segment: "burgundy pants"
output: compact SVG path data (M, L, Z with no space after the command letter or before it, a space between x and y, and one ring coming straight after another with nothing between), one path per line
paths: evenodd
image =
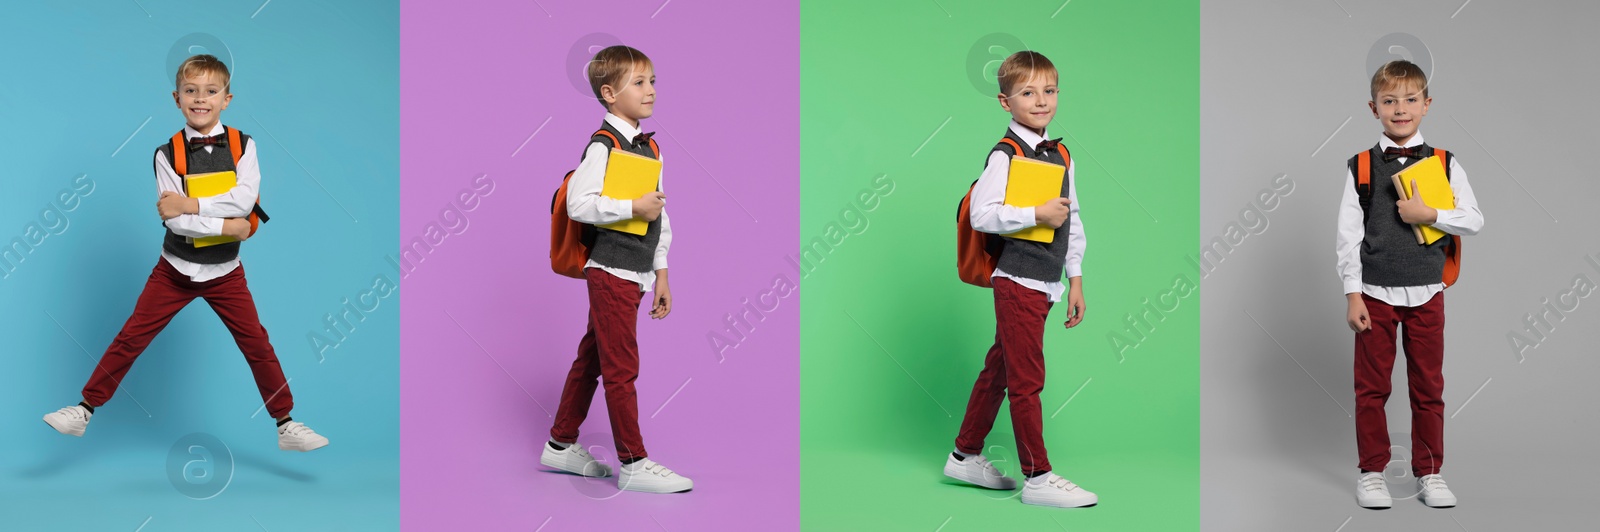
M634 383L638 375L639 361L636 333L637 318L643 295L638 284L617 277L598 268L586 268L585 273L590 304L587 329L578 347L578 352L567 377L550 434L555 441L566 443L576 442L580 426L587 416L599 377L604 381L604 390L617 457L622 460L647 457L638 423L638 410Z
M993 283L997 327L996 340L986 355L985 364L974 385L956 443L957 449L964 453L980 453L997 415L1002 399L1009 398L1017 454L1022 472L1027 475L1051 471L1042 435L1042 414L1039 396L1044 382L1043 332L1051 304L1047 294L1026 288L1007 278L994 278Z
M242 265L222 277L203 282L195 282L174 268L163 257L152 271L131 315L104 354L82 392L85 402L98 408L110 399L135 360L180 310L197 297L204 298L229 330L248 363L268 413L276 419L288 415L293 405L292 396L266 331L261 325Z
M1384 406L1391 392L1391 374L1396 354L1396 328L1400 329L1405 354L1412 422L1412 473L1418 477L1438 473L1443 460L1443 377L1442 373L1444 317L1443 291L1419 307L1396 307L1362 294L1370 316L1371 329L1356 334L1354 364L1355 417L1360 469L1367 471L1382 471L1391 459L1389 434Z

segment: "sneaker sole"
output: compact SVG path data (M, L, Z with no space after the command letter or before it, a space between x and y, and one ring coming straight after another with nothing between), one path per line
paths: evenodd
M330 442L322 442L322 443L309 447L294 447L286 446L281 443L279 445L280 450L290 451L307 452L319 449L327 446Z
M592 475L579 471L574 470L568 467L563 463L557 463L553 460L548 459L545 455L541 454L540 464L566 472L589 478L603 478L610 477L611 473L608 468L601 468L604 474L596 475Z
M42 420L53 429L58 431L59 433L76 437L82 437L85 432L84 429L71 430L58 426L49 419L49 417L46 417Z
M1446 502L1443 501L1437 502L1425 499L1421 502L1423 502L1425 506L1432 508L1451 508L1456 506L1456 499L1451 499Z
M1388 509L1392 507L1392 499L1387 501L1363 501L1358 498L1358 506L1370 509Z
M1016 486L1013 479L1012 486L1008 487L989 484L973 479L967 478L961 474L962 468L954 468L948 461L943 471L944 475L950 478L970 484L988 489L1008 491L1015 490Z
M1062 508L1076 508L1091 507L1098 504L1098 497L1096 496L1090 500L1073 502L1069 501L1045 500L1034 500L1027 498L1022 498L1023 504Z
M680 493L689 491L693 489L692 483L686 487L677 489L665 488L660 488L644 486L634 486L629 483L619 481L619 489L623 491L631 491L644 493L663 494Z

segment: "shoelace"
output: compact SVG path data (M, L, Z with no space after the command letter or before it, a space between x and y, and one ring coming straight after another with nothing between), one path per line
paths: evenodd
M57 413L62 414L77 420L87 420L87 411L79 406L73 406L60 409Z
M1443 489L1448 489L1446 483L1439 476L1430 476L1422 479L1423 489L1429 491Z
M1383 477L1375 475L1362 477L1361 484L1363 491L1378 491L1386 487Z

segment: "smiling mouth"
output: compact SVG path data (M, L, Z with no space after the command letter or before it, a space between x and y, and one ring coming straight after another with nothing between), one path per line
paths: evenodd
M192 113L201 115L208 114L211 110L209 109L195 108L191 108L188 110Z

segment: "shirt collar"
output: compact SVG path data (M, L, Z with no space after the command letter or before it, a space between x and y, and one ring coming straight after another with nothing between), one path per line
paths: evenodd
M631 144L636 136L641 132L639 128L631 126L626 120L608 112L605 116L605 121L625 137L624 141Z
M213 126L209 133L202 133L194 129L186 124L184 130L186 139L204 136L214 136L220 134L222 134L225 130L220 122Z
M1029 128L1013 120L1010 125L1010 130L1020 138L1027 146L1031 150L1034 148L1047 137L1042 137ZM1048 135L1048 130L1046 130L1046 136Z
M1403 146L1396 143L1386 135L1380 133L1380 139L1379 146L1380 150L1391 147L1398 148L1408 148L1417 146L1425 143L1419 129Z

